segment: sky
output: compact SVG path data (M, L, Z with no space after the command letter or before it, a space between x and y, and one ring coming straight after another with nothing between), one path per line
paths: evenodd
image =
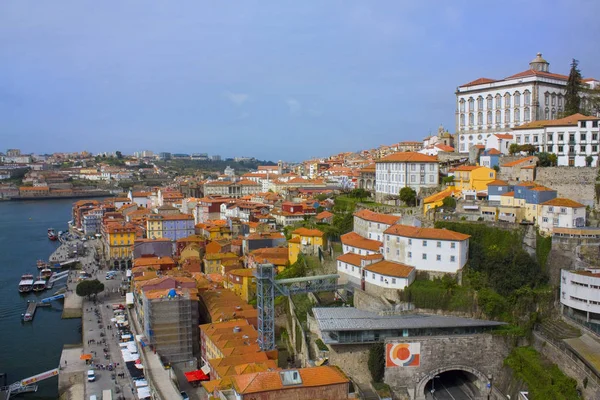
M356 151L407 140L420 140L442 125L454 133L455 89L460 85L480 77L503 78L526 69L538 51L550 62L550 71L567 74L572 57L578 59L583 76L600 78L600 54L598 50L600 2L596 0L414 1L392 0L218 1L54 0L50 1L6 0L0 2L0 151L18 147L24 152L44 153L78 151L131 153L142 150L217 154L223 157L252 156L260 159L296 161L348 151Z

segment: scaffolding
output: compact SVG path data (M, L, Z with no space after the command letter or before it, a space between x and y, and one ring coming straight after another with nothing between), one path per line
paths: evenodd
M150 343L163 360L170 363L185 362L193 359L196 349L194 344L199 342L197 301L191 300L188 293L172 297L166 297L154 299L147 299L144 303L144 330Z

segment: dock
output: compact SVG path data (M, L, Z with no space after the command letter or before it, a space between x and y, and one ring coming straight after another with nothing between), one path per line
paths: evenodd
M24 315L23 313L23 321L27 322L33 320L37 307L37 302L28 302L27 310L26 311Z

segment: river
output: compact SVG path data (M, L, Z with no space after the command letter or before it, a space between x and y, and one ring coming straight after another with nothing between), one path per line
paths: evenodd
M47 237L47 229L52 226L56 231L67 230L67 221L71 219L71 207L74 199L63 199L59 200L29 201L0 201L0 373L8 374L8 384L58 366L63 345L81 342L80 319L61 320L62 301L54 302L52 307L38 307L34 320L26 323L21 322L21 315L26 311L27 301L47 297L65 284L56 283L53 289L39 294L35 293L21 294L16 290L22 273L37 273L36 262L39 258L47 261L52 252L58 247L59 243L50 241ZM39 392L24 395L19 397L28 400L58 399L57 377L39 383Z

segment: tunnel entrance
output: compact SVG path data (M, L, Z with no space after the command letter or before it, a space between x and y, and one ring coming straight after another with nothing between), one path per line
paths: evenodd
M480 389L484 383L479 380L477 376L469 372L458 370L450 370L438 374L427 382L425 386L425 398L429 400L478 400L483 398Z

